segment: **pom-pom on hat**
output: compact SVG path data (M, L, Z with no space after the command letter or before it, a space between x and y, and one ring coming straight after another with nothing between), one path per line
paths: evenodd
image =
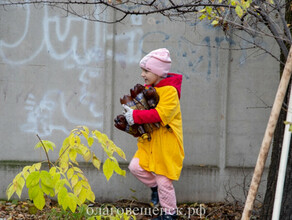
M171 60L169 51L165 48L161 48L152 51L141 59L140 63L140 67L155 74L164 78L167 76L171 67Z

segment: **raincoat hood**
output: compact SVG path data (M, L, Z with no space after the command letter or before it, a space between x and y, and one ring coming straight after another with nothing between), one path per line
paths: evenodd
M168 73L167 77L161 80L155 87L156 87L171 86L175 87L178 93L179 99L181 95L182 76L182 75L174 73Z

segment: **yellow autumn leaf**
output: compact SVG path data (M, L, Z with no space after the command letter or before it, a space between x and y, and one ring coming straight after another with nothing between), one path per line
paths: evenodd
M68 162L61 161L59 164L60 167L62 172L65 173L68 169Z
M72 187L74 188L77 183L79 179L80 178L76 175L73 175L73 176L71 180Z
M82 127L87 134L89 134L89 128L86 126L82 126Z
M88 139L88 133L87 133L83 130L81 130L81 132L86 139L87 141Z
M87 199L92 202L94 203L95 199L95 195L91 190L87 190Z
M213 26L217 26L219 24L218 20L213 20L213 22L211 23Z
M76 160L77 155L77 151L74 149L70 149L69 153L69 157L72 162L76 164L78 164Z
M73 177L74 173L74 172L73 168L69 168L71 169L68 169L67 174L67 176L69 180Z
M68 138L69 138L69 142L70 146L74 146L75 144L75 137L74 133L71 133Z
M87 195L87 189L86 188L82 188L78 196L79 199L81 203L84 203L86 201Z
M88 142L88 146L91 147L94 142L94 138L93 137L89 137L87 140Z
M124 176L126 175L126 171L121 169L117 160L115 159L117 158L113 158L112 162L114 165L113 164L114 168L114 171L118 174Z
M201 20L202 20L207 17L205 14L203 14L198 18Z
M107 158L103 165L103 172L107 180L108 182L109 180L113 174L115 168L115 164L111 159Z
M12 183L10 183L10 185L8 187L6 192L8 200L10 200L11 196L13 195L15 191L14 187Z
M80 168L76 167L73 167L74 171L79 173L83 173L83 172Z
M67 198L69 202L68 201L68 205L69 209L73 212L71 213L74 213L77 207L77 198L74 194L70 193L69 192Z
M54 176L56 172L56 167L52 167L49 171L49 174L52 176Z
M96 130L92 132L98 140L103 146L103 148L105 144L106 146L106 142L109 140L106 134L100 132Z
M100 167L101 161L94 155L93 154L92 162L94 166L98 169L100 169Z
M236 14L241 18L243 15L243 10L242 9L238 4L235 9Z
M82 184L83 183L79 182L73 187L74 193L76 196L81 192L82 186Z
M88 150L83 156L84 159L87 163L91 158L92 154L91 151Z
M29 174L29 172L27 171L25 172L23 172L23 176L26 180Z
M120 157L124 159L125 160L126 160L126 156L124 152L121 148L117 147L116 150L116 151Z
M24 172L28 171L31 166L25 166L22 171Z
M35 206L36 207L40 210L42 210L44 207L46 202L45 199L44 194L43 192L39 192L39 193L35 199L34 198L33 203Z
M37 163L32 165L34 168L35 166L35 170L40 170L41 166L41 163Z
M231 0L231 5L234 6L238 4L238 1L236 0Z
M206 9L207 13L210 15L212 13L213 9L211 7L207 6Z

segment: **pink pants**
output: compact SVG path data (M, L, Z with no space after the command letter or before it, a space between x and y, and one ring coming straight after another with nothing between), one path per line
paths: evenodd
M158 191L159 201L161 206L163 210L166 214L173 214L175 213L177 208L176 201L175 189L174 188L171 180L166 177L161 175L157 175L151 172L149 172L143 169L139 164L139 159L137 158L133 158L130 163L129 165L129 169L134 176L147 186L150 187L154 187L158 186Z

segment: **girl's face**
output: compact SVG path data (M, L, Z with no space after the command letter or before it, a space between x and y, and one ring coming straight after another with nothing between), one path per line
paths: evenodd
M141 75L145 82L145 84L150 85L154 85L154 86L160 82L163 78L151 72L144 69L142 69L142 71Z

